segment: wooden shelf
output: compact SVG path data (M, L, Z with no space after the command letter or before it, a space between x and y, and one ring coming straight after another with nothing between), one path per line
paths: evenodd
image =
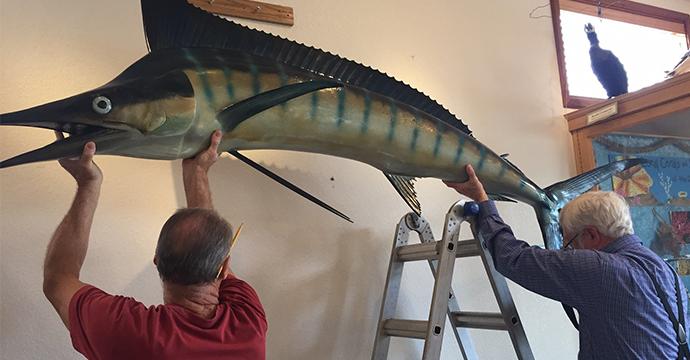
M690 108L690 73L686 73L632 93L628 93L581 109L564 115L568 123L572 137L578 174L595 168L594 154L591 140L603 134L620 131L635 126L656 121L670 115ZM603 112L617 106L617 114L598 121L590 119L591 115Z

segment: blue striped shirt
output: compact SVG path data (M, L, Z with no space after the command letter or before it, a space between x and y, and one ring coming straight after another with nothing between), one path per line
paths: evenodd
M677 359L679 350L675 330L655 290L654 284L642 264L655 276L677 318L675 286L675 276L662 259L641 244L640 239L634 235L626 235L614 241L601 250L547 250L516 239L509 226L502 221L492 201L480 203L480 213L477 218L477 227L493 257L497 270L511 280L529 290L554 300L570 305L578 310L580 322L580 344L579 359ZM684 310L687 311L687 298L685 288L681 282L680 287Z

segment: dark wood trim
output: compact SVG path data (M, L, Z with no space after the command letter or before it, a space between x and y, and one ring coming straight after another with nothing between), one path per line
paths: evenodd
M678 33L685 33L684 28L683 17L678 15L682 13L669 11L669 13L648 15L653 11L643 11L643 14L635 13L626 10L615 8L615 6L606 7L602 5L602 16L608 19L640 25ZM560 8L563 10L590 15L591 16L597 16L597 6L588 1L574 0L560 0Z
M568 108L569 94L568 89L567 78L564 55L564 47L561 29L560 12L560 5L559 0L550 0L550 4L556 49L557 61L559 72L560 84L562 95L562 99L564 107Z
M564 116L568 122L570 131L588 126L584 120L589 113L618 101L619 107L619 114L607 120L612 120L623 115L661 103L662 99L666 101L673 100L680 98L686 98L690 100L690 72L675 76L662 82L640 90L636 92L624 94L616 98L599 102L596 106L581 109L565 114Z
M565 67L564 50L564 46L562 38L560 16L561 5L559 0L550 0L552 20L556 50L563 104L564 108L578 109L596 104L605 100L587 97L571 96L568 91L567 76ZM603 1L601 5L604 8L615 10L659 20L681 24L685 30L686 43L690 48L690 15L649 5L626 0L617 0L615 1ZM596 8L599 0L568 0L570 1L592 6ZM651 26L665 30L663 26ZM650 26L648 23L639 25ZM605 12L602 16L606 18Z
M575 96L569 96L568 94L567 102L565 107L572 109L578 109L590 106L599 103L603 101L603 99L587 97Z
M633 14L659 19L673 22L682 23L687 20L688 14L683 13L654 6L635 2L627 0L613 1L603 1L600 7L627 12ZM596 0L569 0L572 1L582 3L596 7L600 1Z
M568 123L568 127L572 137L577 170L580 173L593 169L595 166L592 140L600 135L620 131L630 127L654 121L664 117L690 108L690 73L684 73L660 83L633 93L624 94L614 99L605 100L594 106L590 106L564 115ZM586 123L588 115L614 102L618 102L618 114L604 120L590 124Z

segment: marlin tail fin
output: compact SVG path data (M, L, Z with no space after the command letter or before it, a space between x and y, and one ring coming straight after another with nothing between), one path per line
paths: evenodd
M545 203L539 204L535 207L537 217L545 242L546 248L557 249L561 247L563 241L559 223L559 212L567 203L588 190L614 175L629 168L648 162L643 159L627 159L610 163L564 181L551 185L544 190L548 199Z

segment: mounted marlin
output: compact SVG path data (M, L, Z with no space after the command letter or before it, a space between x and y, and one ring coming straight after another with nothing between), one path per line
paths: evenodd
M446 109L420 92L378 71L334 55L228 21L205 12L181 0L142 0L143 22L150 53L132 65L111 82L97 89L59 101L0 116L0 124L47 128L69 133L68 138L1 162L0 168L79 155L86 141L96 141L98 153L155 159L174 159L190 157L206 147L213 130L222 129L224 136L219 148L228 152L316 203L349 220L342 214L240 154L241 149L284 149L327 154L365 162L383 171L405 201L418 214L421 210L413 186L414 177L432 177L453 181L465 181L464 164L472 164L487 190L495 199L523 201L535 208L547 247L559 248L562 240L558 230L557 211L568 201L613 174L640 162L632 159L614 163L542 190L512 164L477 141L466 126Z

